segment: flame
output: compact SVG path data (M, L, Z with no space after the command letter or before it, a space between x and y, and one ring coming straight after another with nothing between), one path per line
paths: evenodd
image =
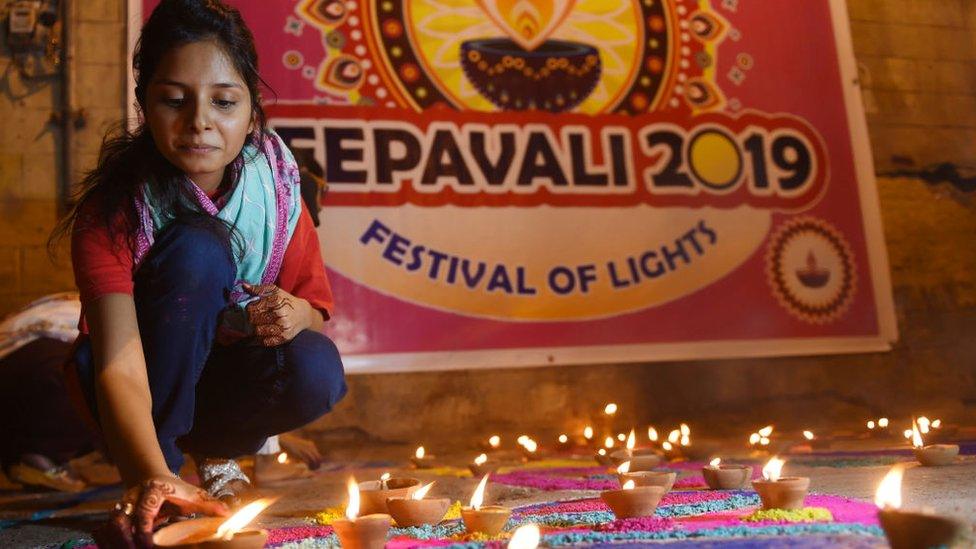
M672 444L668 441L664 441L662 444L662 448L666 451L670 452L673 448Z
M531 523L527 523L515 530L507 547L509 549L536 549L540 543L541 537L541 533L538 525Z
M633 450L636 445L636 439L635 432L632 428L627 438L626 447L629 450Z
M752 446L758 443L762 437L759 433L753 433L750 435L749 442Z
M870 419L867 423L867 428L873 430L875 427L875 421L871 420Z
M689 446L691 445L690 438L688 435L683 435L680 440L681 447L682 446Z
M675 444L680 440L681 434L679 429L675 429L670 432L668 436L668 442Z
M911 438L912 440L913 433L913 429L906 429L903 433L905 438L910 440Z
M598 451L598 454L602 456L605 456L607 452L606 453L606 449L602 448L601 447Z
M415 457L418 459L423 459L425 456L426 452L424 446L420 446L416 449L415 453Z
M804 430L802 434L807 440L814 440L815 437L813 432L808 430Z
M613 415L617 412L618 408L618 407L616 403L608 403L605 407L603 412L607 415Z
M624 442L628 436L623 433L618 433L617 438L620 442Z
M605 440L604 445L607 448L613 448L615 443L613 437L608 436Z
M624 474L629 472L630 470L631 465L631 461L625 461L618 466L616 470L618 474Z
M538 448L538 444L532 438L527 438L522 445L524 449L531 453L535 453Z
M687 424L683 423L680 424L680 429L679 429L682 436L689 436L690 434L690 428Z
M659 437L658 434L657 430L653 427L649 427L648 430L648 437L650 441L655 442L657 441Z
M775 456L769 460L762 470L762 475L765 480L774 482L779 480L783 466L785 461Z
M288 454L284 452L282 452L277 456L277 461L279 464L283 464L287 462L288 460Z
M760 442L761 445L765 446L770 444L770 439L766 437L761 437Z
M931 428L938 429L941 427L941 419L935 419L930 423Z
M902 501L901 486L905 467L901 463L891 468L879 485L875 497L875 504L880 508L901 509Z
M391 474L388 472L386 472L381 475L380 479L382 482L386 482L387 481L391 478Z
M622 489L625 490L633 490L635 487L635 481L631 479L632 480L628 480L623 484Z
M719 467L721 463L721 458L717 457L710 461L710 466L715 467Z
M593 428L590 426L586 426L583 431L583 436L588 440L592 439L594 435Z
M564 444L568 442L568 436L565 434L560 434L558 438L558 441L562 444Z
M922 416L917 419L918 429L923 434L928 434L930 425L930 420L926 416Z
M476 465L481 465L487 462L487 455L483 453L482 453L474 459L475 466Z
M358 515L360 506L360 494L359 489L354 477L350 477L347 482L347 487L349 498L345 513L348 520L355 521Z
M522 435L517 438L517 443L520 445L524 445L527 440L530 438L526 435Z
M889 419L885 417L879 418L877 423L879 427L883 428L887 428L889 424Z
M489 445L493 448L498 448L500 444L501 439L498 435L494 435L489 438Z
M230 540L233 535L248 525L253 519L276 500L273 498L261 498L248 504L243 507L219 526L216 532L216 537L225 540Z
M484 476L478 485L470 500L470 507L475 510L479 510L483 504L486 486L490 473Z
M772 433L774 429L775 428L771 425L767 425L767 426L763 428L758 431L758 434L763 437L769 437Z
M912 435L912 443L914 448L923 448L924 444L923 440L919 431L919 427L916 421L913 420Z
M411 498L415 500L422 500L426 495L435 483L437 481L433 481L419 489L411 495Z

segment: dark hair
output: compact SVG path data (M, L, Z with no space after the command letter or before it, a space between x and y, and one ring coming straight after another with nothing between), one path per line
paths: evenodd
M230 242L235 227L201 212L193 192L181 183L182 173L159 152L144 121L131 131L122 123L105 135L96 167L85 175L79 185L75 207L56 226L49 242L51 249L80 221L106 224L114 243L119 231L125 231L130 248L134 248L134 229L140 224L134 201L143 181L149 184L157 205L176 221L212 230ZM147 89L165 55L175 48L194 42L213 41L228 55L250 92L255 131L247 137L246 143L252 143L265 133L266 119L261 103L261 86L268 87L258 73L258 59L253 37L237 9L225 5L218 0L162 0L144 25L132 59L136 83L135 94L139 109L145 114ZM239 169L227 169L224 178L239 176ZM242 160L239 156L233 164L238 167Z

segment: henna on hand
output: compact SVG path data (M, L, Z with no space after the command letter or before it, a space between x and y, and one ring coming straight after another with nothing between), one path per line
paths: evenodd
M287 292L273 285L253 285L245 284L244 289L252 295L258 298L247 305L246 310L250 321L255 327L255 334L264 346L272 347L281 345L291 340L304 328L303 323L307 324L307 319L303 320L303 312L298 310L295 305L302 302Z

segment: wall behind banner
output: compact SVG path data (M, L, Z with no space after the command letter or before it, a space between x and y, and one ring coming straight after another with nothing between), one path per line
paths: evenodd
M710 418L731 416L737 424L789 417L799 422L915 411L942 411L945 417L976 401L976 344L971 336L976 330L976 250L970 242L976 229L974 197L947 184L927 185L918 180L881 178L879 188L902 339L886 354L811 358L618 365L486 371L354 376L349 396L335 412L312 427L319 430L352 425L380 437L408 439L463 436L461 427L476 424L487 430L567 430L611 399L619 402L624 416L642 411L633 421L689 419L702 426ZM877 170L886 173L898 165L893 157L906 157L918 167L942 161L976 167L976 0L849 0L855 47L861 71ZM0 140L0 315L37 296L73 287L70 268L50 265L43 250L44 240L54 221L60 133L46 122L57 107L57 80L44 85L23 81L14 70L6 71L10 53L0 49ZM77 103L89 113L88 125L78 131L72 148L77 169L91 168L106 124L121 117L124 109L125 17L122 0L75 0L76 17L71 21L77 37Z

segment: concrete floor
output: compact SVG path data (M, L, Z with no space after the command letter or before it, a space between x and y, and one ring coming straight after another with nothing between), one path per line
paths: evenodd
M939 513L955 516L969 525L969 536L958 547L976 547L976 458L970 456L951 466L936 468L913 467L906 472L903 488L905 507L930 508ZM256 490L256 495L277 495L281 498L259 518L259 524L269 527L304 523L305 519L328 507L342 504L345 500L345 481L350 471L320 473L308 480L287 482ZM67 541L84 537L104 519L104 514L97 514L117 496L108 493L104 500L87 506L78 517L41 520L0 530L0 547L55 547ZM786 469L787 474L812 477L811 491L872 500L877 486L887 470L887 466L836 468L788 465ZM522 488L491 484L488 497L493 501L509 506L590 496L595 493L577 491L543 492ZM399 460L412 454L413 448L399 445L366 446L358 445L329 455L333 461ZM410 475L426 480L438 480L432 494L467 502L478 480L471 478L436 477L422 471L409 470ZM55 506L66 496L53 494L21 494L21 501L0 505L0 518L8 518L13 511ZM462 454L439 456L440 463L462 466L479 452L473 449ZM352 472L361 480L377 478L386 468L372 468Z

